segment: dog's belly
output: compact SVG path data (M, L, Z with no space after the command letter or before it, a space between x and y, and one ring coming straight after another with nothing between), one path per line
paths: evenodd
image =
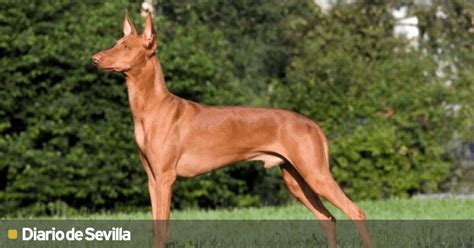
M264 163L264 167L268 169L278 165L280 165L284 163L284 160L280 157L276 155L262 153L250 159L247 160L250 161L261 161Z
M268 169L281 164L284 163L284 159L280 156L267 153L257 152L253 153L241 155L233 154L235 155L219 156L196 156L186 155L181 158L177 166L176 170L179 177L183 177L187 178L202 175L213 171L231 164L236 162L245 161L263 161L264 167Z

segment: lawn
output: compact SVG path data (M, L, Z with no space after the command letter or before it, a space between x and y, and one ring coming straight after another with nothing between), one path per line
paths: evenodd
M170 247L317 247L326 247L326 242L322 230L308 210L300 204L295 202L286 206L220 210L178 210L172 211L172 219L179 220L170 223ZM393 199L381 201L362 201L357 203L366 213L369 220L375 220L367 222L372 239L377 247L472 247L474 240L472 233L474 226L474 199ZM109 242L71 243L69 247L81 247L86 244L90 247L151 247L152 224L149 220L151 216L148 211L138 211L131 213L110 213L106 212L68 216L17 218L23 221L3 220L4 228L18 229L25 226L37 226L46 230L54 226L60 230L70 230L73 226L77 230L83 230L87 227L92 226L97 229L109 230L113 227L123 227L134 234L132 241L126 242ZM338 221L337 238L339 247L360 247L360 240L353 225L348 221ZM10 247L24 247L22 243L0 238L0 245L3 241ZM332 205L325 203L333 214L340 220L346 219ZM63 247L61 242L46 242L37 247ZM201 221L183 221L185 220L203 220Z
M368 219L373 220L474 220L474 199L390 199L392 200L368 201L362 201L357 203L359 207L364 210ZM201 210L197 209L183 210L172 210L171 218L175 220L238 220L242 219L249 220L309 220L314 218L310 212L301 204L296 202L285 206L235 209L215 210ZM152 215L148 212L143 212L125 213L113 213L105 212L74 216L56 216L52 219L119 219L123 220L132 219L150 219ZM337 219L345 219L342 213L328 202L324 203Z

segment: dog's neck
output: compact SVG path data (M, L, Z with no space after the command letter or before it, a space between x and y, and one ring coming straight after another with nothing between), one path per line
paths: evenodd
M135 66L131 69L125 72L126 77L126 81L130 105L133 115L135 120L142 117L144 112L146 112L150 104L157 105L155 104L162 105L162 102L172 95L167 89L164 77L159 60L156 56L153 56L149 59L145 60L142 64Z
M132 88L139 90L144 93L154 93L158 95L168 94L169 92L166 86L164 76L159 60L156 56L152 56L141 64L135 66L129 70L125 72L127 84L127 87Z

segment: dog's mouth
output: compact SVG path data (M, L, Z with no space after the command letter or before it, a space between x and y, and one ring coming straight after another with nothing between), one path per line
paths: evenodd
M99 65L101 64L96 64L96 67L101 70L104 71L114 71L114 68L110 67L106 67Z
M127 65L119 65L122 63L117 63L114 59L104 56L103 52L100 52L93 55L92 58L93 63L95 64L98 69L105 71L123 72L128 71L131 67Z
M94 62L94 63L98 69L102 70L103 71L121 72L125 71L129 68L123 68L112 66L106 66L101 63L98 63Z
M113 66L107 66L107 63L104 63L104 57L100 55L100 53L93 55L92 58L93 63L95 64L98 69L106 71L116 71L114 70L118 69Z
M100 64L95 63L96 67L101 70L104 71L114 71L114 69L110 67L105 67Z

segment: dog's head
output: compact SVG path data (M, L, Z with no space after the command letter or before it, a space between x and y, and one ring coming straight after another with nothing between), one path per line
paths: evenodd
M153 26L151 13L149 11L145 21L145 26L142 34L138 35L134 25L128 16L126 11L123 23L123 30L124 36L118 40L112 48L95 53L92 57L93 60L99 69L106 70L110 70L120 72L125 72L133 68L141 65L148 59L153 56L154 56L157 45L156 34Z

